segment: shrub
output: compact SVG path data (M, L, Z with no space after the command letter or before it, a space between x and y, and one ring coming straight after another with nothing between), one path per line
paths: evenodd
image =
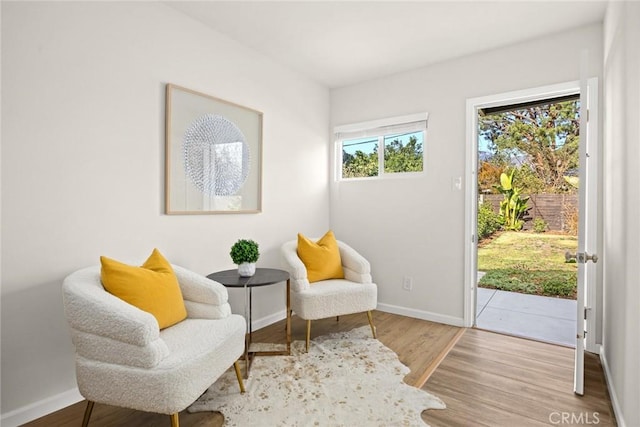
M500 212L504 221L504 227L508 230L518 231L522 229L524 222L523 218L528 210L527 203L530 197L521 197L521 189L514 186L514 178L515 168L509 175L502 173L500 177L500 185L494 186L500 193L504 195L504 198L500 205Z
M577 279L577 272L553 270L531 270L519 268L506 268L487 271L485 275L479 280L479 287L496 289L513 292L570 298L575 298Z
M235 264L250 263L254 263L258 261L259 255L259 245L255 241L251 240L244 239L240 239L232 246L230 254L232 260Z
M512 269L490 270L483 276L479 283L479 287L484 287L501 290L529 294L536 294L537 290L536 285L530 280L528 273L516 271Z
M548 227L548 226L545 220L541 218L535 218L533 222L533 231L536 233L542 233L546 231Z
M576 286L574 281L572 281L571 277L567 280L550 280L541 284L542 290L543 295L557 296L564 297L571 297L575 294L576 290Z
M479 206L478 213L478 219L477 223L478 231L478 239L481 240L487 238L497 231L501 229L503 222L502 217L494 211L490 203L484 202Z

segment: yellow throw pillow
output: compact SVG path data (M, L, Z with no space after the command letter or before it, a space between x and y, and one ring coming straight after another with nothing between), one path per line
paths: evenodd
M101 263L101 281L107 291L134 306L153 315L157 320L160 330L171 326L185 319L187 315L181 291L176 277L170 264L156 248L141 267L131 266L103 256L100 257Z
M338 244L332 231L330 230L319 240L315 243L299 233L298 240L297 253L307 269L307 277L310 283L330 279L342 279L344 276Z

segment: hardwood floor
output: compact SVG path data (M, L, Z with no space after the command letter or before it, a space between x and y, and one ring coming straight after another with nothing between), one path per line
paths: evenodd
M609 401L597 358L587 357L586 395L581 399L572 393L572 350L476 330L466 330L451 326L375 311L374 319L380 341L397 353L401 361L412 370L405 380L409 385L420 386L444 399L448 409L439 411L433 410L423 412L423 419L432 426L467 426L472 425L505 426L552 425L547 418L552 411L599 412L600 426L616 425L612 419ZM170 426L169 416L96 404L90 422L90 427L123 426ZM85 404L81 402L24 425L31 427L79 426L82 420ZM312 337L368 325L366 314L344 316L312 322ZM222 426L225 418L219 413L202 412L192 414L184 411L180 413L180 427ZM284 320L254 333L254 342L285 342ZM292 320L292 340L305 340L305 322L294 316Z
M423 420L432 426L512 426L587 425L616 426L599 358L588 352L585 357L585 395L581 397L573 393L573 377L574 349L473 329L469 329L465 333L422 388L440 397L448 405L445 411L430 410L423 413Z

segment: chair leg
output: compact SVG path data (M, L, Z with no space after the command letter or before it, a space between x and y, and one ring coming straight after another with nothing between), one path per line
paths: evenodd
M336 322L339 322L339 316L336 316Z
M373 323L372 313L371 311L367 311L368 320L370 325L373 337L375 340L377 337L376 328Z
M82 427L87 427L90 419L95 402L93 401L87 401L87 405L85 409L84 418L83 417Z
M179 427L179 413L175 413L170 415L171 421L171 427Z
M307 320L306 337L306 351L308 354L310 342L311 321L312 320Z
M242 394L246 393L245 392L245 389L238 361L237 361L235 362L234 363L234 367L237 378L239 385L241 393Z

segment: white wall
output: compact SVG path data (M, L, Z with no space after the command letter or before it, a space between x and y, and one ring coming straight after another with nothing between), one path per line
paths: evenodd
M331 90L331 118L333 126L425 111L429 113L429 122L425 146L426 160L424 177L416 179L400 179L333 183L331 189L331 225L337 235L363 252L371 260L374 278L379 286L379 300L382 308L433 320L462 325L464 304L464 239L465 205L464 190L453 190L452 179L465 176L465 104L467 99L477 97L565 82L579 80L580 53L584 47L590 51L590 75L601 76L602 40L602 25L595 25L511 46L352 86ZM402 289L403 276L414 277L414 288L410 293Z
M77 269L97 263L100 255L141 263L156 246L169 260L203 274L234 267L228 254L231 244L239 238L252 238L260 243L261 255L258 266L280 266L279 245L300 231L311 235L325 232L329 223L328 154L329 90L212 31L163 4L143 2L14 2L2 2L2 349L2 413L19 417L26 405L37 404L75 387L72 346L62 310L60 287L63 277ZM164 216L164 84L174 83L264 112L263 163L263 210L261 214L182 216ZM254 320L284 312L284 285L254 292ZM231 293L233 310L241 313L241 295Z
M637 47L640 36L640 2L609 2L604 28L605 141L604 150L604 187L605 193L604 216L604 321L602 357L619 426L640 426L640 275L638 271L638 261L640 257L640 227L637 219L640 208L640 147L640 52Z

